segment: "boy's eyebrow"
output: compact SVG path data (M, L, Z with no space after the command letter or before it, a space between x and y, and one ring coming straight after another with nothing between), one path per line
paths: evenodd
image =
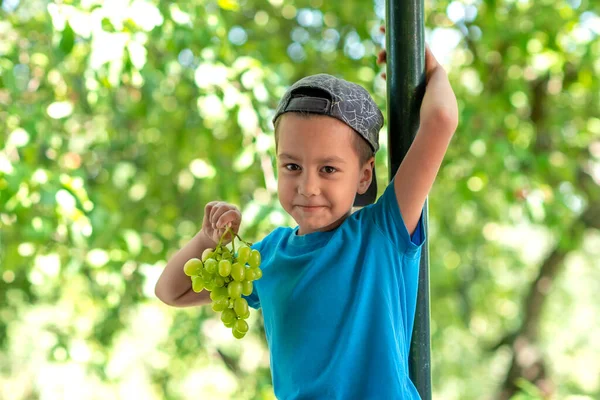
M327 163L332 162L345 163L345 160L340 157L336 156L328 156L330 157L325 157L318 160L319 163ZM278 158L282 158L289 159L293 161L299 161L299 158L296 157L292 155L286 153L282 153L278 155Z

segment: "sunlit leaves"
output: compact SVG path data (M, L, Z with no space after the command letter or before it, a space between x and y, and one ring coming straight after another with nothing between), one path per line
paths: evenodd
M20 349L19 332L34 332L36 354L63 363L73 360L120 380L123 343L151 349L143 356L152 369L135 368L167 398L178 398L182 380L199 382L185 371L211 371L215 379L239 379L241 389L232 398L257 398L272 395L264 342L252 330L253 350L247 354L223 341L208 314L198 309L171 314L147 310L142 303L161 310L152 294L152 283L168 258L198 231L204 203L220 198L239 205L244 213L244 235L258 240L275 226L293 223L277 203L271 117L280 95L297 77L326 71L365 85L385 107L385 86L374 58L380 45L383 2L311 2L219 0L172 3L164 1L102 2L53 2L39 9L34 1L1 2L0 21L0 289L0 342ZM591 332L597 310L593 296L598 279L589 266L598 258L597 231L588 227L581 249L575 248L581 227L568 230L581 211L598 200L600 146L599 87L598 6L593 2L447 1L426 3L427 39L447 68L461 108L461 121L430 197L430 230L434 398L469 399L488 397L503 378L511 348L488 351L490 345L519 324L524 292L552 245L573 252L573 259L550 293L550 309L543 322L544 342L560 392L597 393L597 352L579 326ZM382 145L377 168L385 172L387 145ZM230 364L214 360L213 346L219 346ZM117 338L135 331L142 329L135 342ZM146 327L161 328L151 339ZM252 367L231 372L241 362ZM569 336L560 336L566 323Z

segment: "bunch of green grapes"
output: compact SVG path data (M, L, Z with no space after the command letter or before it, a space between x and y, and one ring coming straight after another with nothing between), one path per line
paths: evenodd
M232 241L232 250L221 244L225 235L229 232L234 233L228 228L215 249L206 249L202 255L202 259L194 258L187 261L184 266L184 273L191 277L193 291L199 293L204 289L210 292L211 306L215 312L221 312L221 320L225 326L232 329L233 336L238 339L243 338L248 331L249 327L246 320L250 315L248 303L242 295L249 296L253 291L253 281L260 279L263 271L259 267L261 263L261 255L258 250L250 248L250 244L244 241L236 234ZM243 243L235 252L235 236Z

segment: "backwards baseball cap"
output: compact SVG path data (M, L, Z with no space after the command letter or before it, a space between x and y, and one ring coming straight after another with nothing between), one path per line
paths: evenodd
M318 74L303 78L291 86L285 93L278 106L273 120L273 124L285 112L303 112L330 116L343 122L349 126L367 142L375 153L379 148L378 138L380 129L383 125L383 116L370 94L360 85L326 74ZM375 169L373 167L373 176L370 186L364 194L357 194L353 206L365 206L375 202L377 194L377 187Z

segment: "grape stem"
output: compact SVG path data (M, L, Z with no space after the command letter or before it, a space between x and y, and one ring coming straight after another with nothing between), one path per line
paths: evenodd
M225 237L229 231L229 227L227 227L227 229L223 234L220 239L215 249L215 250L220 247Z
M250 247L252 246L252 243L251 242L247 242L240 237L239 235L235 234L235 235L238 239L239 240L245 244Z
M253 246L251 242L247 242L241 238L238 234L233 232L231 228L231 227L228 226L226 230L221 237L218 244L217 243L217 247L220 247L226 235L230 233L233 238L232 243L233 252L235 253L235 238L236 238L243 243L249 246L249 247Z

